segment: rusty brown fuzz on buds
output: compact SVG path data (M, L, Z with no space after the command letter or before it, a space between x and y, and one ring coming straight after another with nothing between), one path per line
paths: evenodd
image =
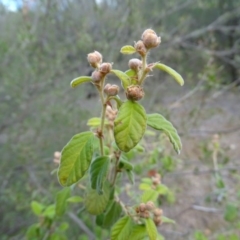
M157 36L156 32L151 29L148 29L144 31L142 35L142 39L144 44L147 49L153 48L157 47L160 43L161 42L161 38Z
M104 88L104 92L109 96L116 96L117 95L119 91L119 87L116 85L107 84Z
M142 40L139 40L136 44L135 42L135 46L134 46L136 50L141 56L145 56L147 54L147 50Z
M99 64L103 63L102 62L102 55L97 51L92 52L94 53L89 53L87 57L87 59L90 65L94 68L98 68Z
M136 58L132 58L134 59L130 59L128 64L129 68L135 71L137 71L141 68L142 64L142 61Z
M104 76L105 75L101 72L96 70L92 73L92 77L91 75L93 82L98 83L103 80Z
M100 67L100 72L105 73L103 74L107 74L111 71L112 67L112 64L110 63L102 63Z
M144 96L144 92L142 87L137 85L132 85L128 87L126 91L126 97L130 100L137 101L143 98Z

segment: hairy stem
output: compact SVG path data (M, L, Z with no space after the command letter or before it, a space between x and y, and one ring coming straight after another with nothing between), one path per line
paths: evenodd
M148 73L147 71L146 73L147 61L147 53L146 55L142 57L142 68L141 75L139 81L139 83L141 86L146 77Z
M119 151L116 155L116 160L115 165L113 170L114 172L112 183L111 185L114 186L115 184L118 172L118 166L121 154L121 151Z

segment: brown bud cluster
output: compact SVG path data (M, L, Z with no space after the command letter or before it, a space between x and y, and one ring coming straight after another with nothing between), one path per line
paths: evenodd
M151 201L146 202L148 203L141 203L136 209L137 216L141 218L153 218L154 221L157 226L161 224L162 220L161 221L161 217L163 213L164 212L160 209L155 207L154 203Z
M132 85L128 87L126 91L126 97L130 100L137 101L143 98L144 96L144 92L142 87L138 85Z
M152 177L152 188L154 189L159 185L161 184L161 175L158 173L157 173L153 176Z
M110 72L112 69L112 64L110 63L102 63L100 66L100 67L99 71L104 74L106 75L106 74L110 73Z
M118 94L119 90L119 86L116 85L106 84L104 88L104 92L109 96L116 96Z
M128 64L129 68L137 72L138 70L139 72L139 70L142 66L142 61L136 58L132 58L134 59L130 59Z
M60 164L61 154L61 152L57 151L55 152L54 153L54 158L53 162L59 164Z
M146 46L144 44L142 40L138 40L140 41L136 42L134 46L136 50L141 56L145 56L147 52Z
M143 43L147 49L155 48L155 47L159 46L159 45L161 42L161 38L157 36L156 32L151 29L148 29L144 31L142 35L142 39Z
M102 62L102 55L97 51L92 52L94 53L89 53L87 57L87 59L90 65L94 68L98 68L99 66Z
M92 74L92 76L91 76L94 83L98 83L103 80L105 76L104 73L101 72L97 70L95 70Z
M112 108L111 106L107 105L106 112L106 118L108 119L110 127L111 126L115 125L113 124L115 123L113 123L117 115L118 111L113 109Z

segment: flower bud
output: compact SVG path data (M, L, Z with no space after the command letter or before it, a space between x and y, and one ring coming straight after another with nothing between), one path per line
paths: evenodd
M119 87L117 85L113 85L107 84L104 89L104 92L109 96L116 96L117 95L119 91Z
M141 56L145 56L147 52L147 50L142 40L139 40L136 44L135 42L135 46L134 46L136 50Z
M155 207L154 203L152 201L148 201L146 204L146 208L148 211L152 211Z
M146 29L142 35L142 39L144 44L147 49L153 48L157 47L160 43L161 42L161 38L157 36L157 34L151 29L147 29L147 31Z
M155 215L153 219L156 226L159 226L162 222L161 217L156 217Z
M140 212L144 212L146 210L146 206L145 203L141 203L139 206L139 210Z
M92 73L92 77L91 75L93 82L97 83L101 81L104 77L104 74L101 72L96 70Z
M99 65L100 64L102 63L102 56L99 52L95 51L93 53L89 53L87 57L87 59L89 63L92 67L97 68Z
M105 74L107 74L111 71L112 67L112 64L110 63L102 63L100 67L99 71Z
M61 152L56 151L55 153L54 151L54 158L58 158L57 159L61 158Z
M135 71L137 71L141 68L142 64L142 61L136 58L132 58L134 59L130 59L128 64L129 68Z
M154 213L154 216L161 216L163 213L162 209L156 208L153 213Z
M143 98L144 94L144 92L141 86L136 85L132 85L128 87L126 91L126 97L130 100L137 101Z

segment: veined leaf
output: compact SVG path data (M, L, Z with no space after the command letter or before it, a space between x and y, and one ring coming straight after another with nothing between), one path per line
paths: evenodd
M148 190L144 191L144 192L141 198L142 200L142 202L147 203L145 202L151 201L156 202L157 199L159 195L157 191L153 189Z
M157 68L166 72L169 74L182 86L184 85L184 81L181 75L178 73L173 69L163 64L159 63L158 63L153 67L156 68Z
M55 208L56 215L61 217L65 213L67 206L67 200L70 196L70 191L71 191L69 187L67 187L63 189L57 193L56 200L56 210Z
M161 130L162 131L167 135L175 150L179 155L182 147L181 141L176 129L173 127L172 123L165 119L162 115L158 114L148 114L147 117L148 117L147 122L148 126L149 126L157 130Z
M98 193L98 194L102 194L102 192L103 182L105 181L109 166L110 160L108 156L100 156L93 161L90 167L90 173L91 185L92 189L96 189Z
M93 150L93 146L94 134L91 132L84 132L73 136L73 137L62 150L61 159L59 168L58 173L58 177L59 181L62 186L69 186L78 181L83 177L85 173L88 169L91 161L92 160Z
M111 233L111 240L125 240L129 239L129 236L131 232L133 225L132 219L128 216L124 216L123 218L119 219L119 220L113 227Z
M125 170L129 170L129 171L133 170L133 166L130 162L126 160L122 157L120 159L119 167L125 169Z
M126 45L122 47L120 51L122 54L132 54L136 52L136 50L133 46L129 45Z
M123 88L125 89L131 84L131 80L128 75L123 72L119 70L110 70L112 71L110 72L114 74L121 80Z
M106 208L109 202L110 194L110 186L108 182L106 181L103 186L103 194L101 195L99 195L97 191L93 189L88 189L87 193L85 197L85 205L86 209L90 214L97 215L101 214Z
M73 87L74 88L81 84L85 82L89 82L92 81L92 78L88 76L82 76L77 78L76 78L72 80L70 84L72 88Z
M154 222L151 218L147 218L145 221L146 225L146 229L150 240L156 240L157 238L158 232L156 226Z
M144 225L137 225L135 226L134 226L130 236L129 239L137 240L141 240L145 239L145 236L146 238L148 234L147 231L146 226Z
M137 75L137 74L134 70L130 69L126 71L125 70L125 74L129 76L130 77L138 76Z
M137 145L142 138L144 134L146 127L146 115L145 110L139 103L131 101L125 101L127 102L123 103L119 110L117 117L114 122L114 135L116 143L119 149L125 152L129 151Z

